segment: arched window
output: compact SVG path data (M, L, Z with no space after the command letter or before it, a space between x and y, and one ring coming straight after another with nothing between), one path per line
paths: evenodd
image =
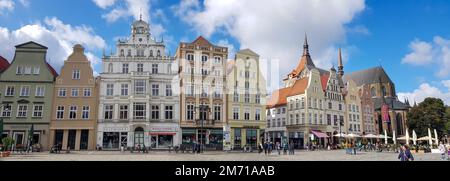
M159 49L157 52L157 57L161 57L161 51Z
M372 87L371 90L371 95L372 97L376 97L376 91L374 87Z
M382 86L382 95L385 96L387 95L386 88L385 86Z
M396 116L397 131L398 135L403 135L403 122L402 117L400 113L399 112Z
M150 57L151 57L155 56L153 54L153 50L150 50Z
M108 73L113 73L113 65L111 62L108 66Z
M123 48L120 52L120 56L122 57L126 55L124 55L124 51Z

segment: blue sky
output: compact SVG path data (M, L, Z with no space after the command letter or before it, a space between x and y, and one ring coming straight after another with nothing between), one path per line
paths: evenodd
M86 46L90 59L96 59L94 65L96 72L101 72L100 59L104 48L108 53L114 46L116 38L127 36L130 32L130 24L142 13L145 20L150 20L151 30L158 40L163 36L172 55L180 41L193 41L199 34L207 37L211 42L230 47L233 53L241 48L251 48L269 61L279 61L282 76L295 67L301 52L304 33L308 33L313 58L321 68L328 69L337 62L337 48L342 47L344 52L346 73L381 65L386 69L395 83L400 99L408 98L419 102L427 96L441 97L450 105L450 20L450 2L446 0L398 0L394 1L384 0L289 0L277 2L266 0L249 0L245 1L231 0L85 0L71 1L49 0L0 0L0 40L8 43L0 51L1 55L11 59L14 51L13 46L28 40L39 41L54 49L48 60L58 68L74 43L80 43Z

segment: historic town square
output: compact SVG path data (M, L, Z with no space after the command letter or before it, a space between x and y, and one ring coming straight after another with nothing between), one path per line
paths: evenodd
M170 1L148 0L94 0L54 2L23 0L0 0L0 122L0 161L442 161L450 161L450 18L450 5L449 1L386 2L389 6L373 0L285 0L278 2L267 0L188 0Z

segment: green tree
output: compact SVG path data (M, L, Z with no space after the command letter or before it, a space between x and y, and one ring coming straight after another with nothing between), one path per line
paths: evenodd
M447 107L446 116L446 120L447 118L446 122L447 121L445 125L446 131L447 136L449 133L450 135L450 106Z
M445 107L444 103L441 99L435 98L426 98L423 102L416 106L412 108L408 115L408 126L410 130L415 130L418 136L419 137L428 135L428 128L431 128L432 130L436 129L439 135L442 136L448 129L446 128L448 121L448 108Z

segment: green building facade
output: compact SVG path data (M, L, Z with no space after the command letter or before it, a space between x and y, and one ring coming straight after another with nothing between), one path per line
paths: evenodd
M4 121L4 126L3 137L7 136L12 137L15 141L13 146L17 149L25 148L28 145L33 145L33 148L44 151L48 147L50 119L51 119L52 98L54 86L54 82L57 75L56 71L46 62L47 47L34 42L29 42L17 46L14 58L10 65L0 76L0 86L1 116Z

